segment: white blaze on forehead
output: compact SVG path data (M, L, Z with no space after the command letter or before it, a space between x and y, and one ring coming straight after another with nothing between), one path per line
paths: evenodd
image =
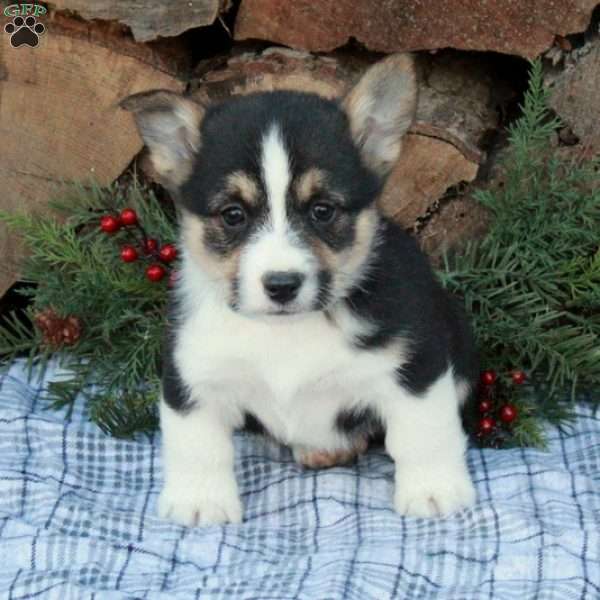
M294 309L301 311L312 310L318 291L318 263L310 248L304 245L288 221L286 211L286 199L292 178L290 160L278 123L273 123L266 131L261 141L260 159L262 180L267 197L269 215L265 226L260 227L244 246L240 255L238 285L239 305L242 312L257 313L273 311L274 305L265 292L263 281L265 274L275 271L297 272L303 275L305 280L294 302Z
M269 128L263 138L262 142L261 165L263 181L265 186L270 212L270 220L273 230L281 232L287 230L287 223L285 206L287 193L291 178L289 157L284 144L278 124L274 123Z

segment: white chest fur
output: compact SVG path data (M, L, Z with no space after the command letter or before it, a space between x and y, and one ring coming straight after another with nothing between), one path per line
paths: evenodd
M362 325L344 309L339 309L335 323L319 312L296 316L271 317L255 319L240 315L208 296L188 311L181 327L175 351L175 360L182 377L191 390L193 397L202 403L218 403L220 410L230 412L234 424L239 425L244 412L252 412L280 441L326 449L344 447L345 440L334 428L335 417L342 411L372 401L383 381L389 381L403 357L398 345L389 350L363 351L353 346L352 337Z

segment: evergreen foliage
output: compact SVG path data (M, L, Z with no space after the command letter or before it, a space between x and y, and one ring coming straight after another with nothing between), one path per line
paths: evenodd
M600 384L600 161L579 163L562 158L551 142L561 123L549 114L540 61L532 63L529 88L525 95L521 116L509 130L510 147L503 164L504 184L491 189L477 191L475 198L491 212L491 226L485 238L468 245L464 253L446 258L440 277L448 289L464 298L475 328L483 366L505 374L515 367L527 371L536 396L535 403L521 393L521 416L514 428L515 444L541 444L543 418L559 424L570 417L572 404L560 402L567 395L572 400L586 388L599 390Z
M73 196L54 203L52 207L67 218L63 222L51 217L0 213L0 218L20 232L31 253L22 267L25 281L36 285L25 289L24 293L31 296L32 303L24 314L11 314L0 327L0 353L8 362L18 355L27 355L30 366L42 367L35 371L43 375L48 358L54 354L60 365L72 370L72 377L49 383L48 398L52 406L59 407L72 403L78 391L85 395L91 419L106 431L118 436L128 436L137 431L150 431L156 427L156 404L158 389L158 367L167 296L168 281L152 282L146 278L144 268L153 259L148 257L132 263L124 263L118 258L121 244L141 245L142 236L133 228L123 228L109 236L98 228L100 217L105 214L118 214L125 207L133 208L147 231L160 240L171 241L175 238L175 221L172 207L159 202L152 193L134 184L123 192L116 186L106 189L96 187L75 189ZM54 350L43 343L41 332L32 325L36 314L50 306L61 316L75 315L81 320L82 336L75 346Z

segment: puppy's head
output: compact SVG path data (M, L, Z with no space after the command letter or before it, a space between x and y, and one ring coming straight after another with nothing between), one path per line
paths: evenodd
M182 219L182 236L186 253L213 282L223 286L232 308L249 315L298 313L322 309L346 295L363 276L376 240L378 218L375 202L384 181L399 155L402 137L413 120L416 103L416 80L412 59L407 55L394 55L371 67L339 104L310 94L280 91L238 96L206 109L183 97L163 90L138 94L125 99L121 105L134 113L139 131L149 149L154 167L180 204Z

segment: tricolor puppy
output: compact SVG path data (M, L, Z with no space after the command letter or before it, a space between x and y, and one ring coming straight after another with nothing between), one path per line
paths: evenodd
M400 514L420 516L445 515L474 503L475 495L465 460L466 439L459 416L460 408L470 390L476 368L471 335L462 311L436 281L426 259L409 236L381 215L375 203L415 114L417 86L412 58L396 54L371 67L343 101L333 102L311 94L279 91L238 96L206 109L174 93L159 91L129 96L121 105L133 112L156 169L178 202L181 220L182 271L174 293L168 326L160 407L165 483L159 502L160 515L185 525L242 521L242 506L234 473L233 431L250 419L259 422L270 435L291 447L297 460L312 467L346 461L365 449L370 436L384 433L386 449L395 461L395 508Z

